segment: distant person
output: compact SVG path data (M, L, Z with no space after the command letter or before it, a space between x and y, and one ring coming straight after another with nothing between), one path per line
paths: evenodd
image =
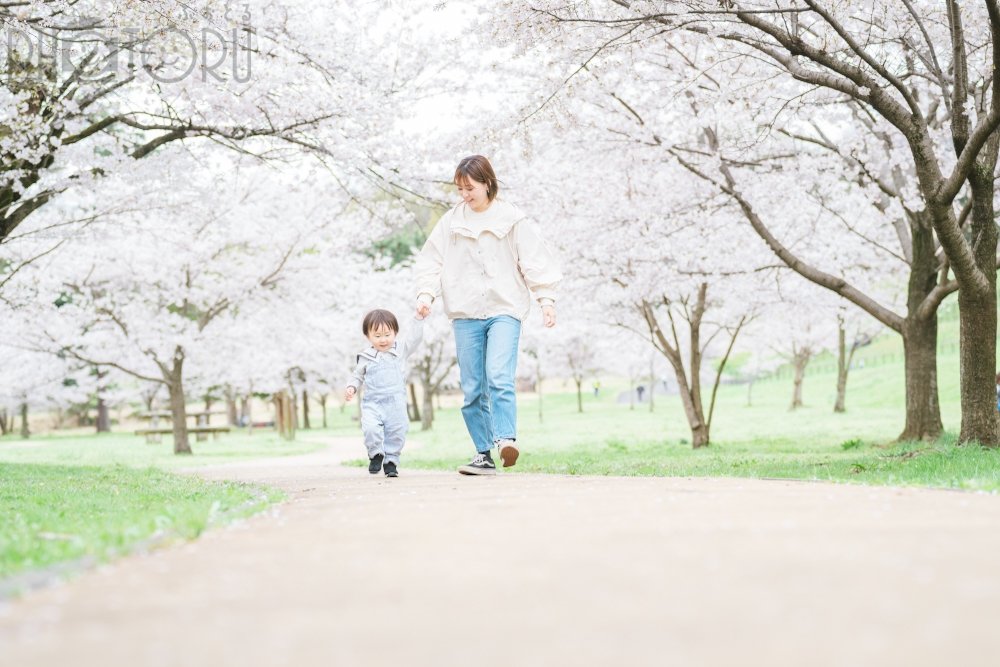
M600 381L594 381L593 386L593 390L594 396L595 398L599 397L600 383Z
M531 313L531 292L541 309L546 328L556 325L555 295L562 276L555 256L547 246L534 223L515 205L498 196L499 182L487 158L477 154L461 159L453 178L463 201L442 215L416 259L417 313L426 317L438 295L453 326L464 401L461 413L477 452L471 461L457 470L466 475L496 475L496 467L490 451L496 446L504 467L514 466L519 455L516 432L515 377L521 324Z
M644 385L640 385L636 387L636 389L637 397L639 402L642 402L645 391L645 389Z
M395 341L400 328L397 319L390 311L377 309L365 314L361 329L371 345L358 355L357 365L345 390L345 401L351 401L360 387L365 386L361 401L361 424L369 459L369 473L374 475L383 470L387 477L397 477L400 458L409 426L405 380L405 361L423 339L423 316L418 316L404 339L400 342Z

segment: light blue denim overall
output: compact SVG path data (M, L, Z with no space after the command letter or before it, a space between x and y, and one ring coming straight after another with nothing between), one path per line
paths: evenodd
M404 444L409 425L407 410L406 389L403 374L403 360L395 354L378 354L378 359L368 364L365 373L361 423L369 459L378 454L384 454L386 462L399 463L399 456Z
M363 383L363 391L361 395L361 425L369 458L382 453L385 457L384 461L399 464L400 453L404 445L409 426L406 392L406 360L421 343L423 335L423 321L414 320L406 335L390 350L377 353L372 346L361 354L350 385L356 388Z

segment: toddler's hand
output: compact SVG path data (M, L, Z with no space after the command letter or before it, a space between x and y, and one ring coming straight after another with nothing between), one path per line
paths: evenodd
M347 388L344 395L346 401L350 402L353 398L357 390L352 386Z
M556 323L556 314L555 307L551 305L542 306L543 319L545 328L550 328L554 327Z

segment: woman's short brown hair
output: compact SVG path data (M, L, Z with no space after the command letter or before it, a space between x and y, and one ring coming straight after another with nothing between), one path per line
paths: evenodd
M397 319L391 311L380 309L376 309L369 312L364 316L362 328L363 328L363 334L367 337L370 332L382 327L389 327L394 333L398 333L399 327Z
M499 190L499 182L489 161L484 155L472 155L462 159L455 171L454 180L456 185L467 183L470 179L486 185L489 202L493 201Z

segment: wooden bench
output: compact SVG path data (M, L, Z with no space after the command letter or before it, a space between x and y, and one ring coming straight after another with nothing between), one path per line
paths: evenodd
M194 427L189 427L186 431L190 434L212 434L214 439L218 439L219 434L223 433L227 433L231 430L229 426L198 426ZM173 434L173 428L146 428L135 430L135 435L169 435Z

